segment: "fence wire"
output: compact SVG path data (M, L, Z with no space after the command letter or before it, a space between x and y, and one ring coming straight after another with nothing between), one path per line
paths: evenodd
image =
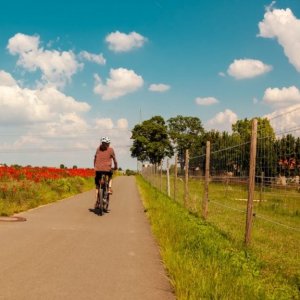
M273 131L267 123L262 122L258 125L255 174L254 211L255 216L273 224L296 231L300 231L299 217L300 212L300 124L292 123L290 127L283 128L283 119L297 111L293 111L271 117ZM223 133L217 141L211 145L209 179L209 203L210 207L209 220L224 218L223 211L218 215L214 216L215 212L213 206L219 206L234 211L245 212L248 195L250 150L250 133L248 140L241 143L236 136ZM185 162L182 156L177 165L171 164L170 171L169 188L166 177L164 170L151 168L144 172L144 176L158 188L167 193L173 198L185 205L192 211L201 215L201 207L204 191L205 167L206 155L204 146L196 151L192 151L192 155L188 159L188 192L185 186ZM244 227L242 218L239 227ZM173 174L177 168L177 175ZM189 200L185 203L186 196Z

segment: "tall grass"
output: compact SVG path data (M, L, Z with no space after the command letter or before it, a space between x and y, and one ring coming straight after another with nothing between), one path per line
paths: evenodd
M300 193L292 190L285 190L283 194L281 190L271 189L265 188L261 196L259 187L255 191L254 199L259 200L262 195L263 201L254 202L254 210L255 216L253 220L251 243L250 249L265 265L263 272L268 274L268 277L274 277L279 286L286 283L300 290L300 230ZM244 241L245 229L245 216L247 193L247 186L242 184L228 184L225 182L211 182L209 185L209 209L207 221L219 230L239 248ZM203 181L198 178L189 178L189 200L186 204L186 208L197 216L201 216L201 206L204 186ZM176 201L183 206L183 181L179 178L177 184L177 194ZM157 177L151 180L156 186L160 187L159 180L161 180ZM163 177L162 187L164 191L166 184L165 177Z
M198 216L196 211L190 212L181 205L160 192L140 177L136 177L146 211L151 223L152 229L160 246L162 257L173 285L178 299L299 299L298 279L290 280L283 273L284 265L274 274L273 268L269 268L269 263L262 255L258 255L259 251L266 251L266 248L257 248L245 249L242 243L238 243L226 230L219 229L219 224L205 222ZM240 227L238 219L235 227ZM226 224L226 219L222 221Z

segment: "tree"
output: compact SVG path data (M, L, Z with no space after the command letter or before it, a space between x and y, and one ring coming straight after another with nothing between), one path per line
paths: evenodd
M200 119L196 117L185 117L181 115L177 115L177 117L170 118L167 122L168 122L169 134L172 141L178 153L178 158L182 170L185 163L185 150L190 149L192 155L194 149L199 148L201 137L204 133L204 129Z
M210 159L211 171L212 176L218 176L222 175L226 172L232 172L236 176L241 175L242 163L243 163L241 159L239 159L244 148L240 146L241 142L239 135L235 134L231 134L225 131L221 132L216 130L212 130L205 133L202 140L202 150L199 154L199 164L200 168L204 171L205 165L206 142L210 140L211 146L210 145L211 153Z
M274 176L276 172L276 168L277 154L275 150L275 139L276 139L274 130L271 125L269 120L266 118L256 118L258 122L257 127L257 153L256 158L256 174L260 176L264 172L265 177L270 177ZM244 155L243 164L241 169L247 173L246 169L248 169L250 156L250 144L251 136L252 120L245 119L243 120L239 120L234 124L232 125L233 135L237 135L240 139L241 145L244 149Z
M137 124L132 131L133 144L131 148L131 156L137 158L140 162L147 161L153 164L157 164L161 162L166 156L170 158L173 154L173 149L168 136L167 127L164 120L161 116L155 116L150 119L143 121L142 124Z

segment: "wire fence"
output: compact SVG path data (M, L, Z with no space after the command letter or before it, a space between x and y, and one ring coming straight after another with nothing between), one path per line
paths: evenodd
M243 241L246 245L264 253L270 261L278 258L284 251L285 254L281 261L290 266L296 276L300 276L299 272L300 268L299 257L300 249L299 245L300 229L300 127L282 129L272 132L261 123L255 131L255 152L253 148L253 132L249 135L248 140L238 144L233 138L229 139L225 138L211 145L198 149L199 155L189 156L189 150L186 151L184 161L179 161L177 157L165 166L144 166L142 173L145 179L170 197L184 206L195 215L203 217L234 242L239 243ZM281 115L275 119L280 123ZM251 171L251 162L253 166Z

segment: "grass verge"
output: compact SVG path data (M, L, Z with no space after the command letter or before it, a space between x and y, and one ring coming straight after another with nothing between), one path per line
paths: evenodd
M161 254L175 292L177 299L299 299L299 291L296 285L292 285L287 282L278 281L270 274L264 272L265 262L261 260L252 252L236 245L230 238L213 226L188 211L153 187L141 177L137 175L137 181L142 199L150 221L153 232L161 249Z

